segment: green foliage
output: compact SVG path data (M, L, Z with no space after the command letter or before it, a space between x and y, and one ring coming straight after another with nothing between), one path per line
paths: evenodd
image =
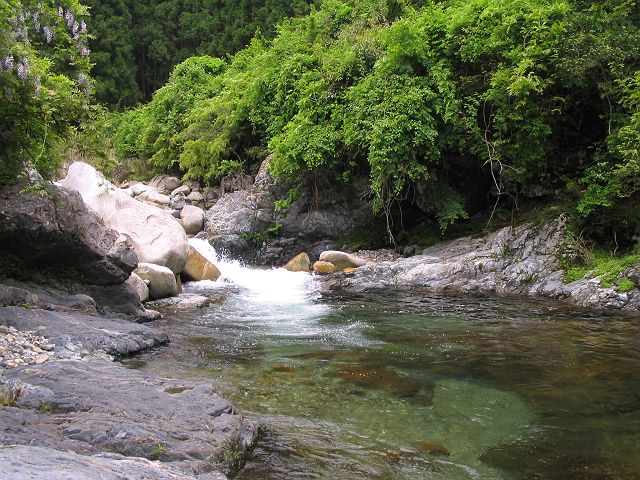
M63 17L59 16L58 4L28 0L5 0L0 6L0 185L13 182L20 172L25 172L27 167L34 168L46 177L54 174L62 159L62 148L71 128L80 122L85 111L92 85L87 75L90 66L86 49L87 33L83 23L87 10L75 0L66 0L60 7Z
M281 230L284 224L281 223L276 223L276 224L263 230L255 232L249 233L244 233L240 234L240 237L248 240L255 245L260 247L264 245L269 239L279 236Z
M282 21L272 41L259 35L214 75L197 76L191 84L173 76L149 104L124 114L114 135L117 153L146 159L154 169L179 168L189 176L213 180L229 172L255 169L264 150L272 154L269 168L274 175L296 182L315 172L339 181L349 181L356 176L368 176L373 208L388 215L399 205L412 201L435 220L442 231L458 220L467 218L470 204L476 210L507 199L516 205L519 198L562 190L569 180L584 190L578 209L581 221L601 225L602 234L629 241L638 230L638 216L630 215L627 205L637 203L640 165L640 13L632 0L607 0L597 3L574 0L453 0L442 2L324 0L306 16ZM617 210L625 229L606 221Z
M588 278L600 277L602 287L609 288L615 285L618 290L622 292L630 290L636 286L632 280L625 278L620 278L621 273L625 270L631 267L636 267L640 265L640 254L636 253L620 256L601 250L596 250L589 255L584 261L583 265L568 267L565 272L565 282L568 283L587 277Z
M88 21L90 29L94 34L91 40L92 58L95 63L93 74L97 80L96 95L97 100L117 108L134 106L139 99L149 100L154 92L166 82L174 66L195 54L221 57L237 52L246 46L257 31L270 38L274 36L276 23L289 16L296 16L309 12L310 0L85 0L91 15Z
M275 201L274 208L275 212L285 212L298 198L300 194L300 190L299 187L294 187L289 190L286 198L280 199Z
M166 446L161 443L157 443L154 447L149 454L149 458L153 460L157 460L161 458L162 456L166 451Z

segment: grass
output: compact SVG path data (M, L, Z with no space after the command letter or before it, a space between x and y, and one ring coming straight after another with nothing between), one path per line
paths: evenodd
M18 398L20 394L20 388L14 388L8 389L4 386L0 384L0 407L14 407Z
M637 253L638 246L635 251L627 255L620 256L604 250L598 250L591 252L591 255L583 257L584 265L575 266L569 266L565 271L565 282L569 283L586 277L590 278L601 277L601 286L605 288L610 288L615 286L618 291L623 292L629 291L636 287L635 283L631 279L625 278L618 278L622 272L628 268L640 265L640 253Z
M166 447L161 443L157 443L151 451L149 455L149 458L153 460L157 460L161 458L161 457L166 451Z

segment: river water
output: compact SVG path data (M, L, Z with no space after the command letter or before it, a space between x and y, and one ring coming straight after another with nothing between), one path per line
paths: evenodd
M621 480L640 478L640 319L633 315L580 310L561 303L480 296L451 296L417 292L389 292L382 294L320 294L318 280L309 274L244 268L238 263L216 260L224 276L217 282L193 282L185 290L213 297L216 302L206 309L167 316L158 324L171 334L172 344L127 362L130 366L161 375L209 380L241 410L264 425L260 442L246 468L237 474L236 479L496 479Z

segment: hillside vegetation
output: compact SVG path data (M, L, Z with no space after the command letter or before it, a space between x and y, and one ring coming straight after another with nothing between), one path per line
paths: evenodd
M367 177L374 211L433 218L441 230L480 211L491 212L496 206L514 209L528 202L559 202L574 215L576 230L606 246L631 248L637 240L640 214L640 11L635 0L458 0L436 1L384 0L323 0L306 15L284 19L271 36L258 33L247 47L228 57L192 56L174 68L167 83L155 92L150 102L122 113L96 115L93 123L81 125L84 133L74 139L76 151L93 156L107 172L135 164L144 176L164 171L212 182L227 174L241 171L253 173L268 154L271 172L296 184L319 175L339 183ZM118 10L126 21L108 37L109 25L99 27L94 39L98 98L134 89L132 75L112 62L119 42L134 57L153 51L165 53L135 73L148 86L162 78L161 70L190 53L235 51L255 24L248 21L229 42L219 43L202 33L215 21L197 22L198 2L162 2L153 18L151 2L123 3ZM230 26L233 15L242 16L242 8L265 8L259 18L264 21L271 2L242 2L231 15L230 3L223 2L209 14ZM127 35L128 15L152 18L144 49ZM0 73L4 92L18 92L15 71ZM3 117L3 140L14 135L11 122L21 105ZM306 1L282 9L278 15L298 15L310 7ZM105 9L114 2L93 5L94 22L110 18ZM20 152L23 159L34 158L38 138L30 130L22 138L34 138L34 146ZM105 81L106 77L128 82L131 88ZM48 106L55 112L59 105L47 96ZM23 121L37 125L35 113ZM141 97L134 92L122 105ZM101 65L110 65L112 73L101 71Z
M522 198L567 194L593 235L608 239L616 229L616 242L630 241L638 230L638 200L640 140L640 11L634 1L589 2L574 0L456 0L436 2L352 1L326 0L311 15L282 22L272 42L259 37L229 61L195 56L176 67L166 86L157 91L152 101L117 118L115 147L119 157L139 157L155 170L178 169L190 177L213 180L232 171L252 171L267 153L273 153L272 173L297 181L314 172L347 182L354 175L368 175L374 209L384 210L400 199L412 199L423 210L435 216L441 228L499 200L513 204Z

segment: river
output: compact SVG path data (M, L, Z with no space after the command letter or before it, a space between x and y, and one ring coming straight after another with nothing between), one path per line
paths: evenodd
M171 345L125 362L130 366L160 375L210 380L228 400L264 426L258 447L236 479L384 479L501 480L524 479L594 480L640 478L640 320L634 315L582 310L561 303L508 297L461 296L416 292L390 292L370 294L321 293L318 279L309 274L251 268L215 259L223 275L219 281L187 283L185 291L211 296L215 302L207 309L167 315L157 324L171 334Z

